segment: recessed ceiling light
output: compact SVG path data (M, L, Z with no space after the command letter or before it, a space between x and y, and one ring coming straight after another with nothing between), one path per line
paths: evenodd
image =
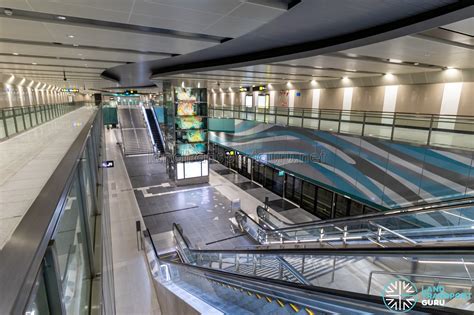
M66 17L62 16L58 16L56 17L60 20L66 20Z
M74 47L78 47L80 45L78 44L73 44Z
M14 52L13 55L18 56L19 54L20 53Z
M37 63L35 62L33 62L32 65L37 65Z
M396 63L401 63L404 61L397 59L389 59L389 62Z
M347 71L352 72L357 72L357 70L353 69L347 69Z
M454 67L452 66L448 66L445 68L450 69L454 69Z
M346 76L345 76L341 79L346 80L350 79Z
M66 36L69 38L74 38L75 36L71 34Z
M418 65L420 64L417 62L416 61L413 65L417 66Z
M317 83L314 79L312 81L311 79L311 84L314 85L318 84Z

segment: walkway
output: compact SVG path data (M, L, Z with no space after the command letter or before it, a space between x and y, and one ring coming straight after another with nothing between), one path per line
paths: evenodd
M106 148L106 159L115 161L115 167L107 170L107 181L108 201L110 212L112 246L116 309L116 314L132 314L136 315L145 314L161 314L155 291L143 251L138 251L136 237L135 222L141 219L140 211L137 204L119 146L117 144L116 130L105 130Z
M9 239L24 215L28 210L84 126L96 109L92 107L83 107L27 131L0 143L0 251Z

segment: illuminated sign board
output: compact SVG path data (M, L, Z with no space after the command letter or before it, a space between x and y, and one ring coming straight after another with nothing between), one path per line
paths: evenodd
M266 91L267 89L267 87L263 85L261 86L257 86L253 87L253 91L255 92L256 91Z
M137 90L125 90L123 94L128 95L133 95L138 93Z
M105 160L107 161L102 161L102 164L101 162L100 168L113 168L114 166L114 161L112 160Z
M75 88L61 88L61 92L74 93L78 93L79 91L79 89Z

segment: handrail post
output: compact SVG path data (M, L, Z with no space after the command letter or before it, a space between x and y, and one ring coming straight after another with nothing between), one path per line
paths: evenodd
M24 131L27 129L26 124L26 123L24 115L24 109L25 108L21 107L22 122L23 122Z
M301 124L301 128L303 128L304 124L304 120L305 114L304 116L305 112L305 110L303 107L302 112L302 117Z
M289 107L287 109L287 124L285 125L289 126L290 111L290 107ZM289 106L289 103L288 105Z
M33 123L31 111L31 106L29 106L28 109L30 123L30 127L33 127Z
M340 130L342 117L342 111L343 110L339 111L339 116L338 127L337 131L339 134Z
M363 120L362 127L361 136L364 136L365 131L366 117L367 112L365 110L363 113Z
M431 141L431 137L432 131L434 120L434 116L432 113L430 119L429 131L427 141L427 145L429 145Z
M370 294L371 285L372 281L373 271L371 271L369 275L368 285L367 290L367 294Z
M397 114L395 111L393 118L392 124L392 128L391 133L390 140L393 141L394 133L395 125Z
M267 123L266 118L267 108L265 103L264 112L264 123Z
M2 116L3 122L5 133L5 137L8 138L9 136L8 130L7 127L6 119L5 110L3 109L0 111L2 112Z
M318 130L322 130L320 129L321 121L321 110L322 109L318 108Z

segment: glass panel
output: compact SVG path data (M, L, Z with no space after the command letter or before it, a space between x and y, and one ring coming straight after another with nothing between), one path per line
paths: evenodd
M76 176L67 198L66 204L56 229L54 237L59 266L60 278L63 296L63 301L67 314L88 314L90 282L90 277L89 264L87 250L87 245L84 226L81 217L84 210L82 204L81 196L79 186L78 177Z
M331 131L337 132L339 123L338 121L331 121L321 120L320 125L320 130Z
M286 177L285 190L285 197L290 200L293 200L294 194L294 177L288 174L286 174L285 177Z
M294 181L294 199L291 201L297 202L295 203L300 204L301 200L302 182L302 180L298 178L295 178Z
M313 129L318 129L319 120L315 119L313 119L305 118L303 127Z
M25 130L21 109L15 109L14 111L16 123L17 124L18 132Z
M81 174L83 183L82 190L84 199L84 204L87 216L87 223L92 236L94 235L95 227L95 215L96 211L95 206L95 190L95 184L92 179L89 161L89 157L87 153L88 150L86 149L82 157L81 162ZM94 244L94 240L92 238L92 244Z
M390 139L391 137L392 128L391 126L387 126L377 125L366 124L365 127L364 132L364 136L376 137L377 138Z
M301 127L302 123L302 118L290 117L289 118L289 124L290 126L294 126Z
M27 315L34 315L38 314L41 315L46 314L50 314L50 308L48 302L47 292L43 275L43 264L39 272L37 281L35 285L34 291L26 308L25 313Z
M273 184L272 191L276 194L280 196L283 196L283 190L284 176L279 175L279 171L277 170L273 170Z
M350 204L350 216L355 216L362 215L363 213L363 205L353 200L352 200Z
M287 125L288 120L287 116L276 116L276 122L274 123L278 124Z
M331 214L332 204L333 193L330 191L320 187L318 187L317 196L317 203L316 216L320 218L321 219L327 219L331 218Z
M427 144L428 138L429 130L425 129L403 128L397 126L394 130L393 139L394 140L404 141L421 144Z
M350 200L341 195L337 194L336 195L335 215L336 218L345 217L349 215L348 211L349 209Z
M353 134L357 135L361 135L362 133L362 129L363 125L359 123L345 122L341 122L340 127L340 132L343 133Z
M270 190L271 190L273 186L273 175L274 171L272 167L266 166L265 169L265 182L264 187Z
M315 199L315 195L316 187L312 184L307 182L303 182L302 198L301 207L306 210L312 213L314 213Z

